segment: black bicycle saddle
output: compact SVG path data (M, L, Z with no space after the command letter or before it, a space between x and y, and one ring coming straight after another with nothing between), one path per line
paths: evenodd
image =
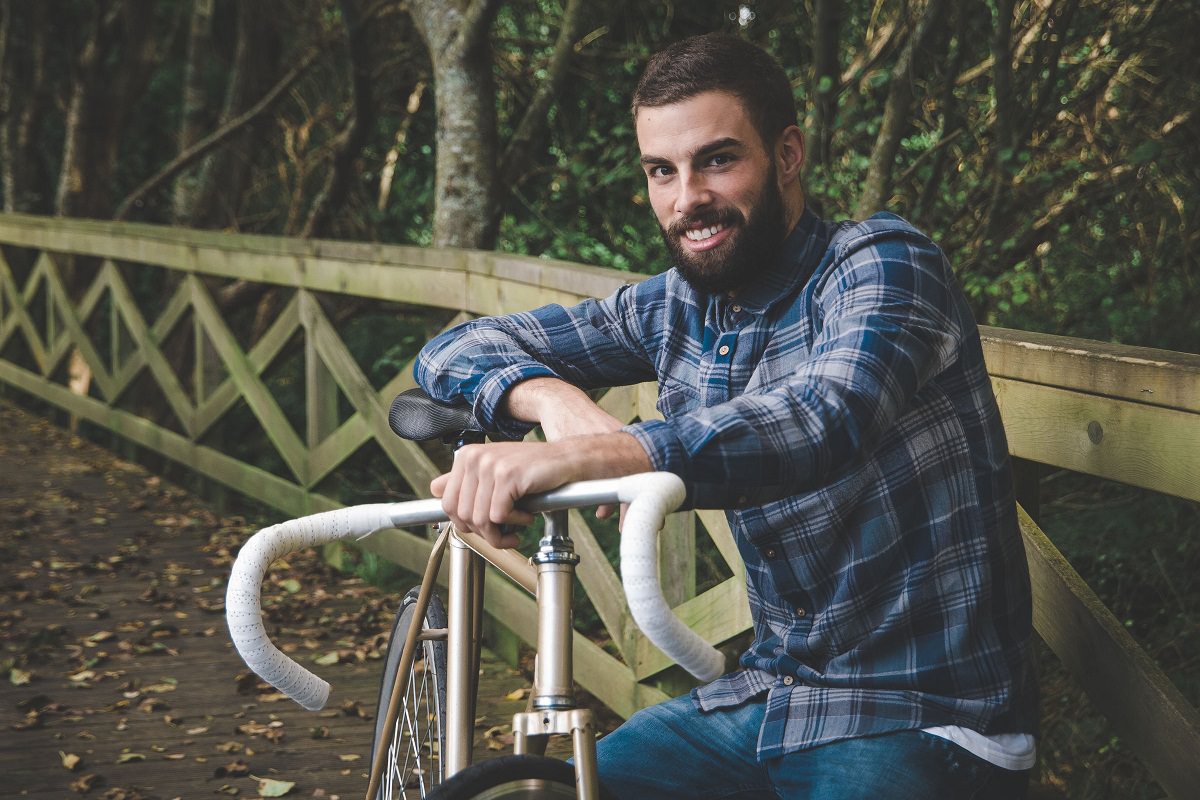
M420 441L432 439L456 437L465 431L482 432L468 405L449 405L436 401L420 388L405 390L393 400L389 415L389 426L399 436L407 440Z

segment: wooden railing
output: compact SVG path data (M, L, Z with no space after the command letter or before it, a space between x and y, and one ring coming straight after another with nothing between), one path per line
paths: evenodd
M239 236L152 226L0 214L0 381L102 427L293 516L338 506L337 499L319 491L322 483L368 442L377 446L406 483L420 491L439 470L421 447L398 440L387 427L386 410L392 395L412 385L410 364L379 385L373 384L330 318L342 301L431 309L441 322L605 295L633 276L615 271L503 254ZM1014 456L1196 500L1200 499L1200 357L985 328L985 350ZM1169 794L1183 798L1200 785L1200 716L1085 584L1027 513L1020 517L1034 584L1036 629ZM572 513L570 530L583 559L579 575L616 654L575 635L576 680L623 716L667 696L654 682L670 664L637 630L624 603L616 573L583 515ZM741 560L722 513L674 514L663 550L677 611L712 643L726 642L750 628ZM234 281L279 286L286 294L269 323L235 330L218 300ZM243 405L251 411L282 466L265 468L261 455L242 459L212 435L222 418ZM489 580L488 611L527 642L534 638L532 602L522 591L500 580ZM420 535L396 530L369 538L364 547L415 571L424 564L431 545ZM615 388L602 397L603 406L621 420L656 418L654 386ZM269 386L268 371L281 355L302 348L304 380ZM694 593L697 552L709 553L724 577L698 595ZM137 387L150 380L165 400L153 414L139 408ZM86 391L68 385L71 359L91 374ZM286 412L281 392L293 392L304 419L299 431ZM167 287L149 299L147 286Z

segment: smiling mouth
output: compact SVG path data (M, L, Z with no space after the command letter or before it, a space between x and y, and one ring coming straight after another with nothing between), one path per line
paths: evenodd
M698 229L689 229L684 231L684 236L691 241L698 242L709 239L726 228L722 223Z

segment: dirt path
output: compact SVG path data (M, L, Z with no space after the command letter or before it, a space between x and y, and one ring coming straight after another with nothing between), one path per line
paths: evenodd
M396 599L330 570L312 554L289 560L289 569L273 573L263 593L268 627L300 661L308 662L335 687L327 711L307 713L250 676L229 643L221 612L232 551L253 531L242 521L219 517L193 497L113 455L13 407L0 402L0 777L0 795L17 798L102 798L114 800L227 797L251 798L294 784L284 797L361 798L376 703L380 648L385 645ZM525 680L491 658L485 663L477 739L479 755L489 755L483 733L506 722L524 703L502 699Z

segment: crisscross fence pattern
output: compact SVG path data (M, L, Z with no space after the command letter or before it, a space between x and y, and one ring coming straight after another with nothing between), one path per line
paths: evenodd
M329 482L368 446L416 493L441 470L423 447L397 439L388 428L386 410L393 395L412 385L410 361L381 370L355 351L346 333L356 308L419 315L425 336L469 316L502 313L607 294L633 276L609 270L497 253L295 240L11 214L0 216L0 381L296 517L342 504ZM983 330L985 350L1014 456L1200 501L1200 357L995 329ZM1170 795L1183 798L1200 783L1200 716L1074 571L1029 515L1021 517L1034 587L1036 628ZM667 696L655 681L669 665L633 625L602 541L580 513L571 513L571 533L583 558L579 575L610 645L576 634L575 659L578 682L623 716ZM743 568L724 516L717 511L673 515L663 536L663 567L672 603L686 621L712 643L726 642L750 628ZM489 580L488 612L525 641L534 640L534 604L521 590L501 580ZM390 531L364 541L362 546L417 572L427 559L430 543L418 532ZM599 402L620 420L656 418L654 385L611 389ZM251 423L268 453L220 430L232 416ZM258 301L259 317L229 310L237 293L269 290L273 301ZM280 380L280 362L303 365Z

